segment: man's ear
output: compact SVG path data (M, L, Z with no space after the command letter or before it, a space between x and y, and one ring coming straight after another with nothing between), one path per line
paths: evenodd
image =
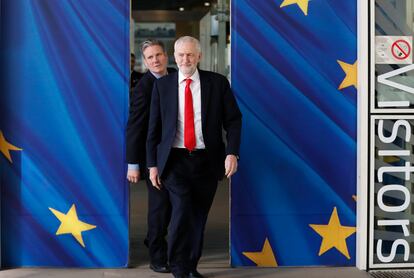
M174 51L174 60L176 64L178 64L177 59L176 53Z

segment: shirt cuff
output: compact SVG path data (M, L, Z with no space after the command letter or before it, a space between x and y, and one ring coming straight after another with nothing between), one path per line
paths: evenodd
M139 164L128 164L128 170L139 170Z

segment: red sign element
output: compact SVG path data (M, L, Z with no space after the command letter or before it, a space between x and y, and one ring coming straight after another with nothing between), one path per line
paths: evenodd
M391 47L391 51L394 58L399 60L403 60L408 58L411 52L411 47L409 43L405 40L398 40L394 42Z

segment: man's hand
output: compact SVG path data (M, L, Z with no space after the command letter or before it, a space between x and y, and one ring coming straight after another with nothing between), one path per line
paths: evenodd
M238 158L234 155L227 155L227 156L225 160L225 174L229 179L235 172L236 174L238 164L237 159Z
M157 167L151 167L149 168L150 174L150 179L152 183L153 186L159 190L161 190L161 181L158 175L158 171Z
M140 179L140 173L139 169L129 169L127 172L127 178L129 182L133 183L137 183Z

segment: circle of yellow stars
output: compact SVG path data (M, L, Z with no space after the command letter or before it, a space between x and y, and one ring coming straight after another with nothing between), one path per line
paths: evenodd
M312 224L308 225L323 238L320 246L319 257L334 247L338 251L348 259L350 259L348 248L345 240L356 232L356 228L354 227L345 226L341 225L338 215L336 206L334 207L331 216L327 225ZM278 267L278 264L268 238L266 238L261 251L249 252L242 252L242 254L248 258L259 267ZM351 197L356 201L356 194Z
M332 212L328 225L322 225L310 224L310 227L322 237L322 241L319 252L319 257L330 249L335 248L350 260L349 252L346 243L346 238L355 233L355 227L342 226L339 219L336 206ZM52 208L49 208L54 215L62 222L55 235L71 234L84 248L85 246L82 236L82 232L94 229L97 227L81 221L78 218L75 205L73 204L69 211L65 214ZM266 267L277 267L278 265L268 238L266 238L261 251L257 252L243 252L243 254L259 266ZM357 61L351 64L338 60L338 63L346 75L338 88L340 90L352 86L357 87ZM4 136L2 131L0 131L0 151L7 159L11 164L13 162L10 151L22 151L22 149L15 146L7 141ZM301 9L306 17L308 13L309 0L284 0L280 6L281 8L295 4Z

